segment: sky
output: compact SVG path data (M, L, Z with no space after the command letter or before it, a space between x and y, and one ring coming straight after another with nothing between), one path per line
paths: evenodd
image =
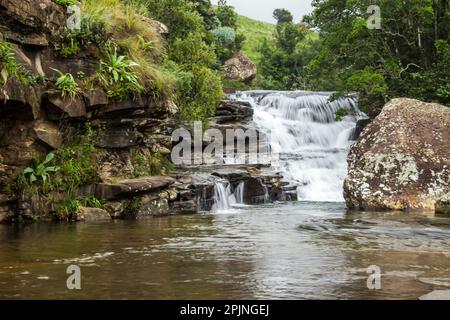
M311 4L311 0L228 0L228 4L234 6L237 12L242 15L258 20L274 23L276 22L272 15L273 11L278 8L285 8L291 11L296 21L300 21L304 15L312 11ZM213 4L217 4L218 0L212 0Z

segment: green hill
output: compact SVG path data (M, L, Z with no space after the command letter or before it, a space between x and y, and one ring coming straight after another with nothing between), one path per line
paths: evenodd
M256 63L258 63L260 59L260 55L257 49L264 39L273 39L276 26L273 24L268 23L259 21L243 16L238 16L238 31L246 36L246 40L243 47L242 51L252 59Z

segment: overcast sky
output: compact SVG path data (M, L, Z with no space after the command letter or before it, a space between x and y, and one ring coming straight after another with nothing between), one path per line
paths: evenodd
M311 0L228 0L228 3L236 8L237 12L242 15L255 19L268 22L275 23L275 20L272 15L273 11L278 8L285 8L291 11L295 18L295 21L300 21L302 17L306 14L311 12ZM218 0L212 0L213 4L217 4Z

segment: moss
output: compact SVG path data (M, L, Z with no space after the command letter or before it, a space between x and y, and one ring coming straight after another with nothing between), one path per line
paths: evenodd
M145 176L152 176L165 175L169 173L174 170L174 166L172 162L164 156L159 153L156 153L150 156L144 156L139 150L133 155L132 162L134 169L132 178L135 178Z

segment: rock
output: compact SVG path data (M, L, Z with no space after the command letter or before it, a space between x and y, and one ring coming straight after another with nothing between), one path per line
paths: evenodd
M414 209L435 211L436 202L450 191L450 108L435 104L431 104L409 99L394 99L385 106L379 116L370 124L366 127L357 143L353 146L348 157L348 176L345 181L344 194L347 205L350 209L385 210L399 210Z
M438 200L436 203L436 213L444 214L446 215L450 215L450 193L442 197L438 199Z
M118 127L111 127L107 128L105 132L101 134L97 143L98 146L104 148L111 148L115 149L122 148L129 148L138 145L142 140L142 136L135 128L124 126Z
M146 195L140 198L140 203L139 208L136 213L136 218L140 218L156 216L164 216L169 214L169 206L168 199L163 199L157 196Z
M82 118L87 116L85 102L79 97L72 98L68 96L62 97L60 91L47 91L47 96L49 103L46 107L48 116L50 120L60 121L62 117L78 118Z
M52 36L62 33L64 29L66 20L63 6L58 5L51 0L40 0L38 4L35 0L0 0L0 24L7 39L23 45L38 46L47 46Z
M189 201L179 202L172 203L170 210L172 214L195 214L198 212L197 203L196 201L192 200Z
M77 214L76 212L77 220L82 221L89 222L107 220L111 220L111 217L107 211L102 209L97 208L81 207L77 210Z
M146 177L134 179L123 180L116 183L106 184L99 184L89 187L82 191L82 194L94 194L98 198L108 200L114 200L147 193L157 192L172 185L175 181L173 178L165 176L156 176L152 177Z
M249 103L224 100L219 105L217 108L215 120L214 123L221 124L234 123L238 122L242 124L253 120L254 111L252 107Z
M63 141L62 136L57 126L53 123L46 121L40 120L35 122L34 127L34 131L39 139L53 148L57 150L61 146Z
M94 109L102 107L107 106L109 102L109 100L105 92L101 89L94 89L83 93L86 101L86 108L92 110L90 109Z
M243 82L249 82L253 80L256 76L257 72L257 68L256 64L251 61L248 57L241 52L238 52L235 56L225 62L224 69L224 73L225 77L233 80L237 80Z
M161 34L167 34L169 33L169 29L166 25L159 21L151 19L147 17L143 16L141 16L141 20L149 24L150 25Z
M435 290L431 292L420 297L419 296L419 300L427 301L428 300L434 300L432 301L440 300L438 301L450 300L450 290L445 290L441 289L439 290Z
M40 112L41 98L42 93L40 87L26 85L14 79L8 79L7 83L2 87L0 87L0 119L4 118L23 119L31 120L38 118Z
M372 119L362 119L358 121L357 120L356 126L353 131L349 139L351 141L357 141L365 127L367 127L372 121Z
M251 177L244 182L244 188L243 192L244 204L261 204L267 202L268 191L266 187L262 183L260 178Z

